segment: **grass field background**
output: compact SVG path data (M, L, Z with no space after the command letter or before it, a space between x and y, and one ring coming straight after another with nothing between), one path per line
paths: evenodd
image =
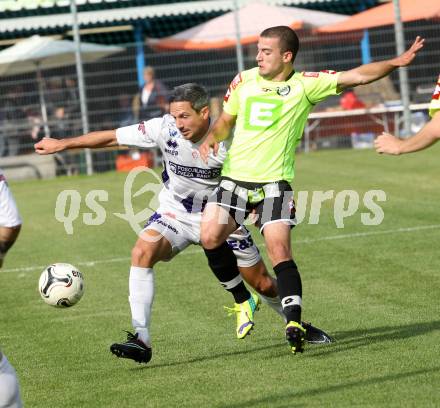
M283 337L283 323L267 305L256 315L256 326L251 336L241 342L234 337L235 318L227 318L221 306L232 304L230 295L220 288L199 248L192 247L169 263L156 266L156 295L152 325L153 359L148 365L138 365L130 361L117 359L109 353L109 344L124 339L123 329L131 330L128 300L128 276L130 250L137 237L126 222L114 216L114 212L123 212L123 186L126 175L113 173L10 184L24 220L22 233L0 272L0 346L18 371L25 406L34 408L87 407L344 407L436 407L440 405L439 315L440 173L439 147L407 157L381 157L370 151L325 151L298 156L295 190L356 190L361 198L366 191L380 189L386 192L387 201L380 204L386 216L380 226L363 226L359 214L367 211L362 205L357 213L345 221L345 228L337 230L333 217L333 200L323 203L319 225L310 225L305 221L293 231L293 250L302 275L304 292L304 318L334 335L338 342L328 346L309 346L302 355L291 356ZM37 292L37 281L43 267L54 262L68 262L78 266L86 278L86 292L80 303L71 309L55 309L43 303ZM67 235L62 224L54 218L56 197L63 189L77 189L83 197L92 189L108 190L109 200L102 204L108 215L102 226L85 226L79 217L73 224L74 235ZM143 196L136 198L136 210L142 209ZM258 231L252 230L258 243L262 243ZM81 212L91 212L82 202Z

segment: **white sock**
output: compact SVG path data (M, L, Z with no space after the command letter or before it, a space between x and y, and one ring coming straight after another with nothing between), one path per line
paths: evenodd
M283 312L281 302L278 296L274 297L268 297L261 294L259 294L259 295L264 303L268 305L283 318L283 319L286 323L286 318Z
M139 337L146 345L150 346L151 344L149 329L150 326L151 312L154 296L154 272L152 268L146 268L131 266L129 280L129 300L132 317L132 325Z

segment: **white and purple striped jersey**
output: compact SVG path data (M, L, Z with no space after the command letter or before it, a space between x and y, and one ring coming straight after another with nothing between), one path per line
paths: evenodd
M143 148L157 147L162 151L164 168L162 175L163 187L159 195L159 207L147 222L145 229L152 229L157 231L170 242L173 252L172 257L189 245L200 243L200 225L203 207L209 197L217 186L220 176L221 168L226 155L226 147L221 142L217 156L210 155L207 165L201 158L198 149L203 140L195 143L185 139L177 129L174 118L167 114L162 117L143 122L137 125L129 126L117 129L116 133L118 144ZM229 236L227 241L237 258L238 265L248 267L255 265L261 258L259 252L246 228L242 226Z
M190 213L200 213L206 201L218 183L223 162L226 156L226 148L221 142L217 156L211 154L207 165L201 158L198 149L203 140L195 143L185 139L177 128L174 117L167 114L162 117L143 122L139 124L120 128L116 130L117 142L122 145L144 148L158 147L162 151L164 169L162 176L164 186L159 197L161 204L165 202L175 210Z

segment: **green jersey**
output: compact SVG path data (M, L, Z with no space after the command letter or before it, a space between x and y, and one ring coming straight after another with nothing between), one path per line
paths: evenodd
M237 117L233 139L223 166L222 175L235 180L262 183L283 180L291 182L294 177L295 149L301 139L308 115L315 105L329 96L337 94L337 82L339 74L333 71L294 73L286 82L277 82L266 80L258 74L258 68L254 68L237 75L232 82L225 96L223 108L226 113Z
M435 90L434 91L431 102L429 108L429 113L432 118L440 109L440 75L439 75Z

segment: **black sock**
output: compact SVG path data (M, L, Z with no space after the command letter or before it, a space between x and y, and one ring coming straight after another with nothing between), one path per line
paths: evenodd
M5 255L14 243L16 241L0 241L0 254L4 254Z
M284 313L288 322L290 321L301 322L301 308L302 286L300 275L297 266L293 260L285 261L278 264L273 268L277 277L279 297L280 297Z
M217 248L211 249L203 249L208 259L208 263L214 274L227 291L229 291L233 296L236 303L242 303L249 299L251 295L241 279L237 264L237 260L232 249L228 246L227 242L225 242ZM237 283L233 287L225 285L229 282L234 281L234 279Z

